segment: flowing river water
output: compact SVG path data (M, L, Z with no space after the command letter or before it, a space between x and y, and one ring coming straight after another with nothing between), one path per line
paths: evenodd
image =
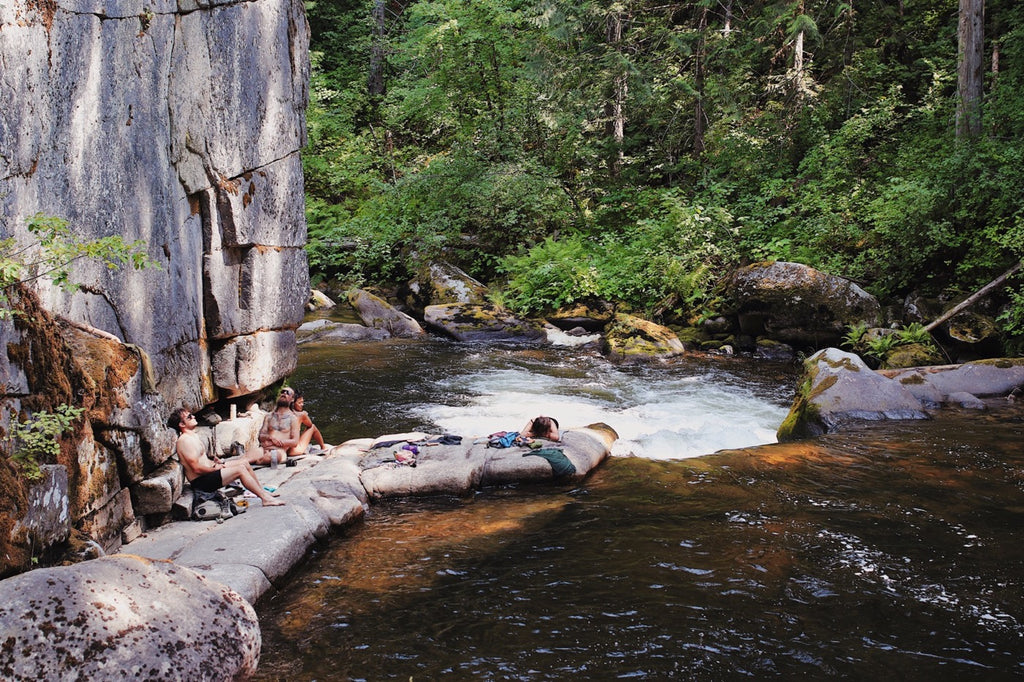
M363 522L322 544L282 590L263 599L258 607L264 639L259 680L436 680L791 679L998 680L1024 677L1024 408L1002 404L985 413L948 411L931 421L874 423L808 442L775 444L774 431L787 412L797 377L792 368L727 358L682 358L645 367L618 366L585 349L484 348L433 340L303 347L293 379L329 442L417 429L473 436L517 428L536 414L553 414L566 428L602 420L620 433L614 456L579 485L491 489L460 497L394 500L374 505Z

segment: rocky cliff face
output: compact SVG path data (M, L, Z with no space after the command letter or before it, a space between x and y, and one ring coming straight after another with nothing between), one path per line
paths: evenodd
M25 219L38 212L68 219L77 235L96 238L111 235L144 240L159 269L109 271L100 264L80 262L72 275L84 288L72 296L42 285L40 295L49 310L108 332L149 352L159 393L170 403L204 404L223 397L252 392L287 374L294 367L294 336L308 293L300 149L304 142L304 114L308 83L308 31L299 0L218 1L128 0L15 0L0 4L0 202L6 236L24 229Z
M258 391L293 371L296 359L295 335L309 294L300 149L304 143L308 74L308 31L301 0L5 0L0 7L0 235L29 243L25 220L38 212L66 219L77 236L90 240L112 235L144 242L156 268L109 270L97 262L77 261L71 276L82 288L69 294L40 279L32 284L43 308L56 316L50 327L99 330L91 336L121 341L146 375L140 380L110 379L127 366L109 349L109 362L89 357L84 373L97 381L80 386L72 400L91 408L73 443L65 444L60 464L69 465L71 523L108 547L118 543L110 532L133 521L129 488L170 456L165 429L154 423L171 406L185 404L194 407ZM52 407L30 366L40 326L0 322L0 381L5 385L0 432L11 412ZM75 361L83 339L49 338L47 348L70 348Z

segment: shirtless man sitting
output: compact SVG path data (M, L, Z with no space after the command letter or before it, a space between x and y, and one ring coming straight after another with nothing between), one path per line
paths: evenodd
M215 455L212 459L207 455L202 441L195 431L197 424L196 418L189 409L181 408L172 413L167 424L179 433L176 443L176 450L180 462L184 468L186 477L193 489L208 492L212 492L239 479L244 487L259 498L264 506L280 506L286 503L276 499L263 489L248 461L243 458L233 458L225 461Z
M278 397L275 409L266 416L259 434L259 451L254 455L250 452L247 458L250 462L260 464L286 463L289 452L299 444L300 430L300 419L291 408L294 393L292 389L284 388Z

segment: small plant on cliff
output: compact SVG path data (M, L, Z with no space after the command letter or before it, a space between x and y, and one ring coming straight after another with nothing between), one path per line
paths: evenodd
M35 480L42 476L38 462L42 459L55 459L59 453L59 436L71 429L74 423L85 410L64 404L59 406L52 412L41 411L34 414L24 421L19 421L17 413L12 411L10 430L5 439L11 447L11 459L19 465L26 479Z
M139 269L158 265L147 256L143 241L127 242L118 235L85 241L78 239L70 230L68 220L38 213L27 220L27 229L37 241L26 246L20 246L14 238L0 240L0 319L12 317L10 298L16 286L45 276L64 289L74 291L80 286L70 280L70 268L74 262L84 258L98 260L111 269L126 266Z

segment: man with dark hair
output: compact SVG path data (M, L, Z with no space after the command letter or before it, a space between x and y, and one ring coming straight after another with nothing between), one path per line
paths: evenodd
M224 461L215 455L211 459L207 454L202 441L195 431L197 424L194 414L186 408L178 408L168 419L168 426L175 429L179 434L176 444L176 450L180 462L184 468L186 477L193 489L208 492L212 492L239 479L243 486L258 497L265 506L279 506L285 504L264 490L257 478L249 462L244 458L235 458Z

